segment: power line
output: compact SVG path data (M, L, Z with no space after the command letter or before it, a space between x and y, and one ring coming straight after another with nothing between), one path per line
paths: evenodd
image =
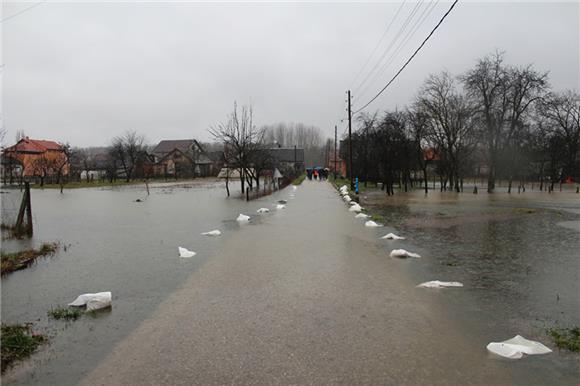
M358 86L353 90L356 95L360 89L364 86L371 76L373 76L375 72L379 66L387 56L391 50L391 49L398 40L403 33L407 28L409 24L421 6L424 0L419 0L421 1L417 2L407 17L402 24L394 38L384 52L380 58L367 75Z
M0 20L0 23L3 23L29 10L36 7L45 2L47 1L45 0L33 4L9 16Z
M381 95L394 81L398 76L406 67L421 49L438 28L449 14L455 6L459 0L455 0L451 6L432 30L429 34L411 56L404 64L387 84L368 102L363 106L354 112L354 114L357 114L369 105Z
M385 31L381 37L378 41L377 44L368 58L364 64L351 83L351 85L355 85L354 84L366 68L366 67L370 62L376 52L380 46L382 42L388 33L395 20L404 6L406 0L402 2L400 6L396 12L393 16Z
M439 0L428 5L417 18L406 34L399 43L390 56L382 65L380 69L372 78L358 93L358 97L360 98L365 96L368 90L370 90L375 82L381 78L381 77L394 61L402 50L423 24L432 11L435 7Z
M422 12L417 19L414 24L409 30L395 49L388 60L382 65L380 69L375 75L370 82L369 81L363 89L358 93L359 97L366 95L365 93L372 87L373 83L381 77L394 61L402 50L413 37L419 29L424 23L427 18L432 12L437 5L439 0L429 4Z

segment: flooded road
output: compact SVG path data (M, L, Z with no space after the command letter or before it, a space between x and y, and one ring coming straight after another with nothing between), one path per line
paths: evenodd
M372 206L382 208L388 228L368 229L348 211L329 184L305 181L291 199L292 188L249 203L225 197L220 185L156 188L148 198L140 188L71 191L60 197L57 191L33 191L35 218L35 242L58 240L71 247L27 270L5 277L2 284L2 318L4 322L36 321L36 325L54 332L51 344L3 378L4 384L297 384L346 383L355 384L573 384L580 375L577 356L561 352L514 361L500 360L485 351L487 342L507 339L518 333L554 346L542 332L543 323L578 324L578 236L572 211L559 213L536 206L539 213L511 213L513 205L497 209L503 220L452 222L424 226L416 223L418 218L454 217L444 213L458 209L452 205L405 201L386 206L378 196ZM46 319L49 307L68 303L81 292L113 291L113 310L69 324ZM463 281L466 288L434 291L415 288L419 282L436 279ZM421 253L422 259L398 260L387 257L394 245ZM380 241L378 237L393 229L409 238L400 242ZM195 250L199 255L187 260L177 258L177 245ZM234 220L240 212L253 216L249 224L239 226ZM224 236L210 239L199 233L218 228ZM275 211L272 203L281 198L289 200L286 209ZM482 204L466 204L466 213L481 213ZM272 210L259 218L254 211L263 206ZM541 258L550 252L550 264Z

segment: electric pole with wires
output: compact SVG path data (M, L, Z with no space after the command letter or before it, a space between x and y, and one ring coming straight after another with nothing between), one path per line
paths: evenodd
M349 162L348 175L350 182L350 186L351 190L354 190L353 174L352 163L352 131L351 126L352 120L351 105L351 92L349 89L347 92L348 114L348 122L349 144Z
M335 125L334 146L334 178L336 181L337 171L337 125Z

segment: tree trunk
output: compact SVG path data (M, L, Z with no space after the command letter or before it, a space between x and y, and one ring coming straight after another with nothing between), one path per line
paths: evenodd
M243 195L245 192L245 175L244 170L242 167L240 170L240 171L241 191Z
M425 194L428 194L428 182L427 169L425 166L423 169L424 182L424 186Z

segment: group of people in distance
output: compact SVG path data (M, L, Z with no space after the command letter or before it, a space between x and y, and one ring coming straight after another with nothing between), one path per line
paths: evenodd
M329 169L328 169L317 167L315 168L306 168L307 177L310 181L314 178L316 180L322 181L328 179Z

